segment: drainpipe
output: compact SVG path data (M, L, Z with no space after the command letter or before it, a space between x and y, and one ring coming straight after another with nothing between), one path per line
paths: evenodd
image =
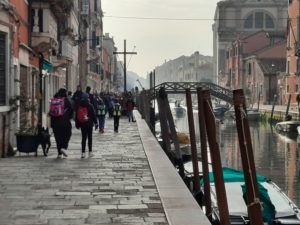
M43 102L43 76L42 72L44 57L43 53L39 52L39 109L38 122L38 126L42 127L43 123L43 111L42 106Z

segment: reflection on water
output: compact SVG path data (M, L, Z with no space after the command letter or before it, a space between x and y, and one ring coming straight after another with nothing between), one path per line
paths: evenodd
M271 179L298 205L300 205L300 177L298 152L300 149L300 136L288 137L278 134L267 124L250 123L250 128L253 150L257 172ZM242 169L242 164L239 149L238 137L236 129L236 125L234 121L225 121L221 126L221 142L220 147L222 162L223 166L231 167L237 169ZM183 132L189 132L188 127L187 116L183 118L175 118L176 126ZM195 112L194 116L197 142L200 142L198 116Z

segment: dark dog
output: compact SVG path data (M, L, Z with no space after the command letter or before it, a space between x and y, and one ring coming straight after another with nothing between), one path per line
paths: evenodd
M51 142L50 138L51 136L49 132L49 129L47 128L45 129L44 127L40 127L38 130L39 143L42 147L44 156L47 156L49 149L51 146ZM36 154L37 156L37 151Z

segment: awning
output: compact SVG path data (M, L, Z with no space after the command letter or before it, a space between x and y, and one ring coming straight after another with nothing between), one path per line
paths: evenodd
M51 72L53 67L51 63L48 61L44 59L43 62L42 67L43 73L45 70L45 73L50 73Z

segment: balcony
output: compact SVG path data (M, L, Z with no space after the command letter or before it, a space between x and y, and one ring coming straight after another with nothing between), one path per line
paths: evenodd
M33 23L31 28L32 32L31 39L31 46L35 51L40 52L44 52L49 50L50 49L54 49L57 45L57 23L55 18L49 8L46 8L48 4L42 4L43 7L40 7L40 6L37 2L33 3L32 8L33 13L32 18Z
M55 60L53 60L53 63L54 67L65 67L70 63L73 61L73 47L71 43L67 40L60 40L59 43L59 50Z
M56 17L57 18L62 19L66 17L67 17L74 5L73 0L45 0L50 3L51 7L51 8L53 12Z
M59 21L58 25L59 33L61 36L67 36L74 40L75 38L74 30L72 26L70 17L66 18L64 19L66 20L63 20Z

